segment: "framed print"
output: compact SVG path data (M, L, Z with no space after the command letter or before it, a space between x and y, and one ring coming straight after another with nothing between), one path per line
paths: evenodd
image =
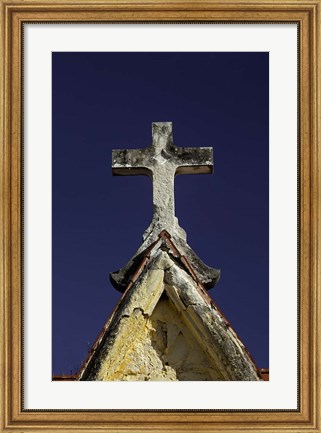
M31 1L2 1L2 193L1 390L1 431L187 431L320 431L320 337L317 329L320 318L319 171L320 121L320 1L227 2L99 2L71 3L49 0L42 3Z
M155 166L152 185L156 211L153 218L163 219L143 243L149 248L153 236L167 228L173 242L176 230L176 241L194 263L194 269L199 270L200 247L194 250L193 230L202 247L201 259L208 263L213 255L213 245L227 260L217 264L223 273L217 286L216 300L227 319L239 335L242 330L252 348L243 341L257 365L268 367L268 133L268 53L148 52L106 52L92 53L52 52L53 160L52 166L53 250L52 322L53 326L52 366L54 380L91 377L86 367L73 368L75 362L84 363L89 345L88 369L102 348L92 352L93 341L121 297L117 279L106 285L106 269L115 269L137 249L137 241L148 227L139 229L150 212L152 197L149 179L136 176L113 177L106 167L113 165L111 143L118 142L117 134L128 124L119 146L139 148L142 139L148 141L153 117L172 119L161 126L171 128L174 144L180 138L181 142L192 143L198 141L198 135L192 136L192 131L203 130L202 134L211 135L212 119L220 117L238 125L227 139L227 124L215 132L217 147L213 149L216 160L221 162L220 180L229 194L219 197L209 176L192 176L195 169L190 169L190 176L177 176L174 184L176 191L169 185L165 195L165 181L161 182L161 193L158 197L158 172L166 165ZM129 375L131 380L184 378L203 380L217 376L213 368L210 375L191 366L194 360L182 331L165 350L162 342L148 334L152 342L143 345L154 361L143 360L138 373ZM209 215L221 229L202 233L195 217L197 212L200 220ZM151 319L159 334L169 334L180 325L164 325L164 321ZM252 269L245 284L238 280L245 266L240 259L244 251ZM238 305L233 320L219 295L231 301L231 307ZM100 123L103 128L99 133L96 117L108 112L109 121ZM182 364L177 361L174 347L185 346ZM187 234L186 242L172 220L180 212L179 225ZM241 130L249 130L256 136L251 138L246 131L247 141L240 143ZM169 211L161 206L166 194L173 203ZM88 298L89 286L101 287L101 293L94 293ZM198 210L194 206L188 211L179 211L198 201L201 205ZM113 377L109 368L108 379L123 377L118 368ZM215 216L218 202L224 221ZM224 88L223 83L234 83L234 90ZM117 212L110 213L111 196ZM245 95L252 99L245 111ZM153 122L154 135L159 130L159 123ZM153 346L158 347L158 352L166 351L160 359ZM72 222L78 221L79 227L71 231ZM77 135L70 142L68 130ZM144 197L137 207L137 193ZM79 126L79 116L84 119L82 131ZM202 158L202 150L196 149L196 157ZM97 214L99 203L107 207ZM180 222L185 212L190 221ZM80 346L69 344L78 337ZM146 116L150 121L149 125L139 119ZM77 323L77 334L69 322ZM194 120L193 129L184 126ZM134 132L136 124L142 126L142 130ZM238 224L231 216L238 212ZM107 245L113 245L112 255L108 251ZM79 270L79 260L87 265ZM135 110L123 109L135 104ZM176 140L176 131L181 128L181 133ZM227 166L223 167L225 150ZM75 281L72 292L69 281ZM207 276L216 272L207 269ZM75 106L79 107L79 114L75 114ZM261 135L255 134L255 124ZM92 159L88 165L88 151ZM105 257L99 265L98 257ZM139 288L137 283L130 293ZM161 368L155 372L155 363ZM105 144L106 132L110 137ZM254 320L256 328L249 326ZM201 170L211 170L207 165ZM83 192L77 194L75 188ZM127 212L130 207L130 219Z

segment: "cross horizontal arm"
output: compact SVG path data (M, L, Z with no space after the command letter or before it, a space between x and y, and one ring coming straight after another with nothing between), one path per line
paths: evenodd
M112 150L112 171L113 175L146 175L151 176L150 170L146 167L145 154L144 149L125 149L121 150Z
M175 155L174 157L176 165L177 165L176 174L203 174L213 173L213 151L212 147L200 147L196 148L176 147L175 150Z

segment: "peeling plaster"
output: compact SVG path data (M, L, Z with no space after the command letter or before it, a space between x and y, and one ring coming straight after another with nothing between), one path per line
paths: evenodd
M213 301L201 291L198 285L188 273L172 259L168 253L159 249L135 283L126 293L113 317L99 346L90 362L82 373L80 380L138 381L166 380L261 380L255 365L249 356L245 348L231 327L227 325L217 309L213 307Z

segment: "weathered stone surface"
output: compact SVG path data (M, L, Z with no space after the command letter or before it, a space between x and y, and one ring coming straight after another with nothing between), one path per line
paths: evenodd
M140 260L140 255L156 240L162 230L166 230L171 236L177 245L193 266L199 278L207 288L211 288L218 281L220 274L218 270L211 268L204 264L186 242L186 233L179 225L175 213L174 190L174 179L177 174L213 173L213 163L212 148L207 147L193 148L176 147L173 142L172 123L168 122L152 123L153 135L152 145L144 149L113 150L113 175L147 175L152 178L153 186L153 215L152 222L143 235L143 243L126 266L116 272L111 273L111 281L118 290L124 291L128 282L129 275L134 272L136 262Z
M173 260L169 253L158 248L153 254L149 263L133 286L127 291L112 318L101 342L90 362L81 373L80 380L120 380L124 381L145 380L260 380L255 365L231 327L226 323L213 302L186 271Z

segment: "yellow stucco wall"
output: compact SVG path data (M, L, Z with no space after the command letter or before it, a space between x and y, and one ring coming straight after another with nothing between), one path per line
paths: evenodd
M214 305L204 299L195 282L184 270L169 259L166 253L161 251L148 270L126 295L110 320L108 332L82 380L115 381L198 381L221 380L260 380L255 367L235 333L224 321Z
M101 376L101 380L151 381L204 380L221 380L219 374L215 372L208 358L204 353L171 302L168 298L163 297L158 303L151 317L145 317L139 309L129 320L136 323L127 323L129 332L135 332L139 326L139 330L131 347L127 352L122 362L113 374L109 375L107 370L102 365L102 370L106 373ZM121 337L127 338L126 334Z

